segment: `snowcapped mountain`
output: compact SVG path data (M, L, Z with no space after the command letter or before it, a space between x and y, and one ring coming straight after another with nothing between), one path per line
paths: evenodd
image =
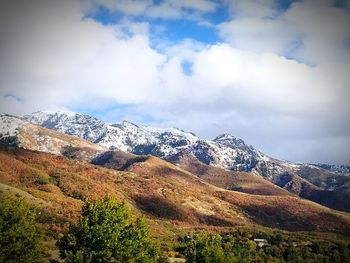
M108 129L108 125L102 121L101 121L96 118L78 113L75 113L67 111L49 112L51 111L39 111L30 115L26 115L24 118L32 123L40 125L46 128L58 131L64 133L82 138L92 142L96 141L106 133Z
M148 155L146 148L159 144L169 145L171 147L160 147L159 151L164 152L164 156L170 154L166 150L173 150L173 145L188 144L196 141L200 139L191 133L187 133L177 128L172 128L166 129L143 126L139 126L130 122L126 121L116 124L110 124L102 121L94 117L77 113L61 111L52 113L52 112L39 111L32 114L24 116L25 119L31 122L42 126L51 129L81 138L111 149L118 149L123 151L132 152L146 151Z
M112 149L117 149L136 154L151 154L166 159L180 153L189 153L202 162L211 165L231 170L246 171L252 171L261 161L264 165L270 158L255 149L251 146L246 145L244 141L228 134L224 134L219 136L213 140L202 140L192 133L175 128L157 128L146 126L137 125L126 121L116 124L108 124L94 117L78 113L66 112L46 112L40 111L24 117L31 122L42 126L51 129L88 140L99 145Z
M220 135L213 140L205 140L201 139L192 133L175 128L159 128L137 125L127 121L115 124L110 124L102 121L94 117L77 113L63 111L51 112L40 111L23 117L31 122L42 126L51 129L81 138L110 149L117 149L136 154L150 154L168 160L177 155L186 156L188 153L203 163L213 166L235 171L252 171L265 177L270 179L274 179L279 175L287 171L291 171L292 167L290 163L276 160L271 158L260 152L253 147L248 145L242 140L229 134L224 134Z
M89 159L97 154L106 150L104 147L92 143L73 136L66 135L59 132L36 125L16 116L0 113L0 144L14 146L18 146L22 148L31 150L51 153L56 154L61 154L66 149L72 147L84 148L84 156L80 159Z
M253 147L246 144L244 141L229 134L224 134L220 135L213 140L207 140L201 139L194 134L175 128L158 128L133 124L127 121L113 124L107 123L94 117L78 113L62 111L54 112L39 111L23 117L24 119L47 128L64 133L82 138L100 146L110 149L117 149L127 152L140 155L145 155L150 154L168 160L174 160L180 157L185 158L190 155L202 162L209 165L233 171L242 171L253 172L266 178L278 184L285 181L280 178L286 178L286 173L304 177L310 169L308 165L297 164L272 158L257 150ZM314 173L319 174L324 170L320 168L313 166Z

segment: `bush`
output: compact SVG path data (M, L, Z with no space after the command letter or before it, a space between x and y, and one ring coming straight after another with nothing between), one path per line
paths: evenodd
M50 183L49 178L40 178L36 180L35 183L39 185L45 185Z
M21 199L16 198L9 195L4 195L0 202L0 262L41 262L44 255L42 245L42 237L37 228L35 221L36 216L34 211L30 209L28 205Z
M75 159L77 154L80 150L78 147L74 147L70 145L70 146L63 147L62 152L61 150L62 155L66 157L71 159Z
M218 263L225 262L225 256L224 251L222 247L222 240L220 235L205 234L201 234L191 238L190 238L184 253L186 256L186 262L198 262L209 263L214 262Z
M2 136L0 136L0 145L13 146L18 146L18 140L17 136L8 136L4 137L4 135Z
M82 211L82 218L76 223L72 225L69 230L58 242L61 258L69 262L157 262L157 257L156 250L150 239L148 228L143 220L139 218L135 221L131 221L130 216L130 212L125 202L118 203L114 198L108 197L103 200L99 200L91 202L85 202Z

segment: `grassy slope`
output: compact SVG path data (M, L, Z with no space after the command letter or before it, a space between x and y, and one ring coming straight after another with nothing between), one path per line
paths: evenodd
M187 155L182 158L170 160L171 162L175 163L180 167L198 176L202 179L216 186L226 189L228 189L256 195L289 195L291 194L287 191L266 180L262 177L256 175L252 173L240 172L234 172L225 170L217 167L213 167L205 164L199 161L190 155Z
M272 196L262 195L254 195L224 190L209 184L196 176L169 163L154 157L147 158L143 161L133 163L123 172L73 161L63 157L17 149L8 150L2 149L0 153L0 181L2 185L2 191L7 191L6 186L26 192L33 197L27 199L42 210L39 219L45 228L51 230L53 234L60 232L67 227L67 223L77 219L83 198L91 199L103 197L107 194L113 195L120 199L127 199L134 209L135 214L145 213L156 235L163 236L182 229L225 229L238 226L253 227L258 227L258 224L288 230L312 230L336 232L350 235L350 214L340 213L308 201L289 195Z
M27 149L47 152L55 154L60 154L68 147L78 147L84 149L84 151L80 151L81 156L79 156L81 160L87 161L91 159L95 154L107 150L103 147L77 137L58 132L48 129L44 128L40 126L28 123L20 128L17 138L20 147Z
M185 156L181 158L176 158L168 161L175 163L185 170L197 175L206 181L221 188L234 190L251 194L266 195L286 195L294 194L306 199L313 201L325 206L341 211L350 212L350 204L348 201L350 198L350 194L347 190L349 178L345 178L333 174L331 178L330 173L323 172L319 169L313 169L306 167L302 168L303 175L301 177L292 173L286 173L280 176L276 185L259 176L249 173L227 171L220 168L209 166L200 162L191 156ZM312 183L315 181L320 184L324 181L331 181L337 185L337 189L344 189L344 191L327 191ZM343 188L339 186L344 183ZM333 180L335 176L338 180Z

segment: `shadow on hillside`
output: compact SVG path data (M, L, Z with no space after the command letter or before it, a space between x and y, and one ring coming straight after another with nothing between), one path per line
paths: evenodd
M136 156L126 153L119 151L108 151L101 154L100 154L93 159L91 161L92 164L106 167L107 168L118 170L126 170L132 165L135 163L142 162L146 161L148 158L148 156Z
M300 196L304 198L306 198L310 200L333 209L340 210L338 211L350 212L350 202L347 201L350 200L350 193L344 192L335 191L319 190L313 190L306 194L302 193Z
M136 204L139 209L152 215L161 218L175 220L186 221L186 219L188 219L190 215L186 214L186 212L182 209L178 207L164 198L157 196L137 196L133 198Z
M278 228L290 231L313 231L317 228L309 221L301 217L295 215L283 209L277 207L273 207L267 206L269 207L256 206L251 204L248 206L241 206L244 212L249 215L249 216L254 222L265 226L274 228Z
M158 196L137 196L133 198L138 208L143 211L159 218L166 219L175 220L193 223L197 223L204 224L209 226L230 227L234 226L235 224L218 216L214 215L205 215L197 213L190 209L186 211L186 210L177 206L166 199L162 197Z
M213 215L199 215L199 221L200 223L212 226L225 227L231 227L235 226L235 224L231 222L217 216Z

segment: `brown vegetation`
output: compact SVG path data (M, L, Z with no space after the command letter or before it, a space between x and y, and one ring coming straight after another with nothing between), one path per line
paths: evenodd
M28 193L28 201L41 209L40 222L54 234L66 228L67 223L77 218L84 198L95 199L110 195L114 196L118 199L126 199L133 207L133 211L137 214L144 213L157 235L169 235L168 231L176 231L180 229L215 228L243 226L248 227L259 227L259 225L289 230L311 230L337 232L344 234L350 234L350 215L346 213L340 213L308 201L287 194L271 195L255 195L225 190L212 185L192 174L176 166L155 157L149 157L128 164L126 171L118 171L76 161L63 157L13 148L0 150L0 180L2 184L1 191L13 191L17 189L23 193Z
M199 161L191 155L189 154L187 155L181 156L170 159L169 161L190 172L196 175L209 183L222 188L256 195L289 195L291 194L287 191L266 180L262 177L252 173L242 172L238 172L228 171L221 168L207 165Z

